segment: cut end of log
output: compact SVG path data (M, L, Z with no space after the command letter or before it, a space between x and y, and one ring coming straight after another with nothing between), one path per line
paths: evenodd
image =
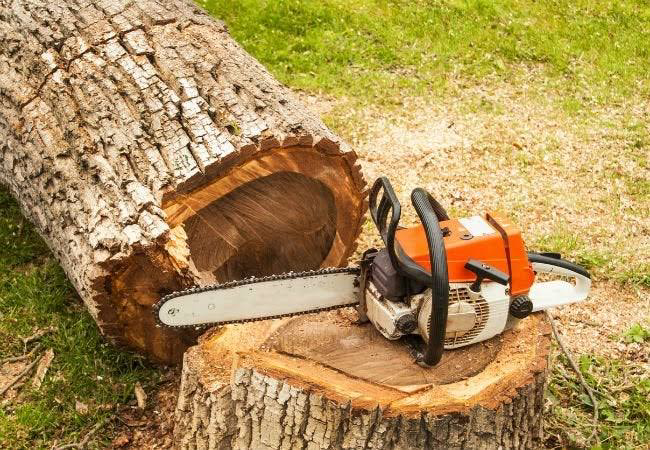
M438 366L426 369L415 364L404 341L387 341L370 324L356 325L351 309L317 315L223 327L205 335L199 344L186 352L176 418L175 440L180 448L200 448L209 442L217 448L279 448L281 443L322 448L496 448L526 448L539 444L544 383L550 344L550 330L542 315L534 315L520 322L514 329L488 341L446 352Z
M176 227L182 227L188 236L187 245L194 265L203 278L221 281L281 273L288 270L316 269L324 262L333 244L337 229L337 214L334 196L328 187L320 181L295 172L281 171L246 182L225 195L219 196L216 190L204 189L217 199L193 209L193 198L184 198L175 205L193 214Z
M119 307L111 312L111 321L125 327L118 335L124 336L128 342L165 362L180 361L182 353L195 338L197 333L157 328L150 306L170 292L197 284L202 285L230 280L343 265L353 250L353 244L359 233L363 210L363 186L353 174L357 169L349 164L343 153L331 151L325 152L317 147L298 145L261 151L210 179L204 176L202 184L184 192L179 189L169 192L162 204L170 230L163 245L156 250L149 249L130 258L112 281L111 289L113 303Z
M309 147L290 147L270 151L237 167L225 176L185 194L177 195L164 206L171 228L182 227L188 236L187 245L196 269L204 278L219 281L231 280L253 275L270 275L292 270L316 269L324 265L335 266L343 263L349 252L349 242L355 238L358 226L359 190L352 178L340 178L347 170L340 155L327 155Z

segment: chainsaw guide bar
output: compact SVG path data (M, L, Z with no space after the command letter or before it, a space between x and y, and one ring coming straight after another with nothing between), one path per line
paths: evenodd
M357 267L347 267L343 268L328 268L317 270L287 273L262 277L254 277L201 287L196 287L174 292L164 297L158 302L153 307L157 325L169 328L182 329L190 328L199 330L214 326L233 324L239 324L294 316L321 312L348 307L353 307L359 305L355 295L355 301L298 311L260 316L259 317L207 322L203 323L182 325L172 325L161 320L161 312L165 306L174 300L183 297L190 297L205 293L234 289L246 286L285 280L303 280L315 277L322 278L327 275L346 274L354 276L349 285L357 289L358 285L358 279L361 269ZM184 303L190 308L189 302L185 301L177 303L181 308Z

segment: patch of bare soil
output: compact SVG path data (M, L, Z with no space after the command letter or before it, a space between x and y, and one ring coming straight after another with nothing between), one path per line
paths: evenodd
M180 377L180 372L175 370L169 372L164 378L168 380L159 386L155 392L148 393L144 408L140 408L136 403L121 408L116 417L115 426L112 432L113 436L110 447L114 449L173 449L173 419L178 391L178 381Z

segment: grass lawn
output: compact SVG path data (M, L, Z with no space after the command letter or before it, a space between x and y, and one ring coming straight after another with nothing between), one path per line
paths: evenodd
M17 397L12 391L0 403L0 448L49 448L56 439L61 444L82 440L79 435L115 412L118 407L132 401L134 385L138 380L146 390L155 386L160 376L159 371L139 358L115 349L101 338L94 322L81 303L65 275L31 225L22 217L16 204L6 191L0 189L0 319L0 360L24 352L23 338L31 336L37 331L52 327L53 331L27 346L27 352L40 344L40 350L53 348L54 358L44 382L38 391L32 388L28 380ZM0 385L4 387L11 377L2 374Z
M242 0L235 9L229 0L199 0L200 4L214 15L225 20L235 38L274 73L280 80L295 88L357 98L362 102L399 102L403 96L436 94L446 87L449 78L459 78L469 83L480 83L484 77L494 75L508 81L521 75L523 66L541 66L550 90L562 93L567 106L573 108L595 102L614 102L629 94L648 96L650 89L647 62L650 56L650 7L644 1L596 2L587 0L569 1L524 1L502 0L449 1L309 0L304 1Z
M650 188L648 173L650 81L650 5L644 1L595 2L591 1L483 1L241 0L236 8L230 0L210 0L197 2L227 24L232 35L284 83L332 102L333 110L324 112L326 122L358 148L368 173L373 173L372 153L361 145L372 138L371 125L416 113L436 101L442 110L429 113L446 116L479 118L486 131L467 153L477 165L466 179L475 191L483 190L485 203L511 207L516 219L529 224L536 249L558 251L590 267L599 282L616 295L629 292L650 298L650 256L615 230L629 223L643 236L649 230ZM27 384L0 399L0 448L44 448L77 441L96 424L134 400L133 391L137 381L149 392L158 386L163 372L140 359L106 344L51 254L5 190L0 194L0 359L24 353L23 338L50 327L54 329L26 348L54 349L54 360L39 391ZM650 384L649 379L650 317L638 317L638 323L606 338L601 345L627 349L609 357L590 350L579 356L581 371L596 391L601 419L599 433L602 448L647 448L650 438ZM529 217L528 198L512 198L502 205L497 203L508 194L508 185L484 184L490 168L480 154L514 163L517 178L533 180L549 166L569 165L573 154L564 147L566 136L553 134L555 125L578 136L583 149L598 141L598 175L592 175L589 161L578 168L590 195L569 192L583 208L601 207L611 216L603 220L592 212L587 233L571 230L572 212L558 211L557 227L545 228L548 219ZM549 445L584 447L592 408L562 356L557 358L548 392L550 407L547 422ZM505 150L493 142L515 140L509 135L494 136L494 130L520 129L511 121L526 109L513 108L494 92L507 85L517 102L523 90L530 105L542 105L554 114L540 129L549 131L542 145L527 147L524 141ZM452 205L452 212L476 211L473 197ZM110 433L101 432L94 441L99 446L110 441ZM410 121L396 132L397 137L413 133ZM12 377L4 374L0 388Z

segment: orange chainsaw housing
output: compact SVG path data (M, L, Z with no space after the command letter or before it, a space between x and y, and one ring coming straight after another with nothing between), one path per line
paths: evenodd
M448 268L449 282L472 282L476 279L476 275L464 267L469 259L475 259L496 268L510 276L510 295L514 297L527 294L534 281L535 275L529 262L520 231L508 218L495 213L487 213L484 218L493 229L494 233L488 235L467 237L471 235L458 219L453 219L439 222L442 229L447 228L450 232L444 239ZM428 246L423 225L396 230L395 238L404 253L417 264L430 272L431 268Z

